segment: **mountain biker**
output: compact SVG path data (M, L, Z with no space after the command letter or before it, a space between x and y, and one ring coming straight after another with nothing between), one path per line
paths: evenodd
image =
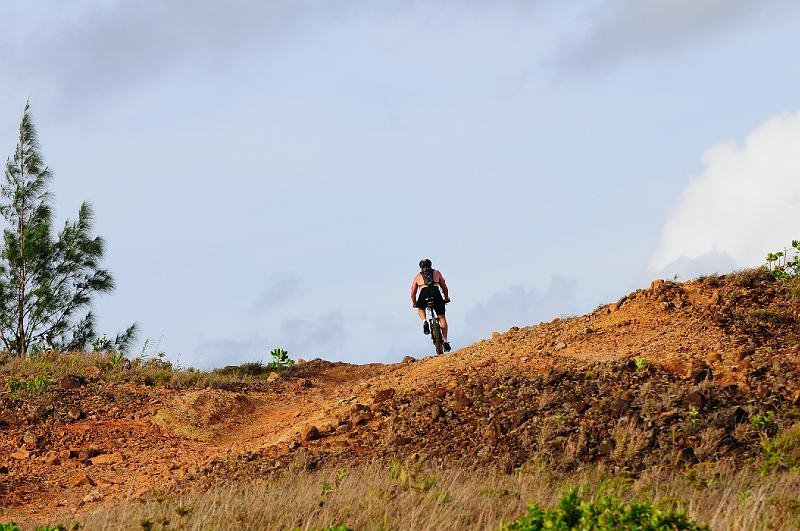
M420 317L423 321L423 332L430 335L430 327L426 317L425 308L427 307L426 298L434 297L434 309L438 317L442 333L444 351L449 352L451 348L448 342L448 327L445 315L445 304L450 302L448 287L442 274L437 270L432 268L431 259L424 259L419 262L420 272L413 278L411 289L411 295L412 307L417 308Z

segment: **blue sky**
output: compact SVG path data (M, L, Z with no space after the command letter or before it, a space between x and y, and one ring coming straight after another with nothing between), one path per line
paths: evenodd
M294 357L391 362L431 351L409 302L409 286L419 258L430 257L451 285L453 302L448 309L453 346L462 346L498 330L587 311L659 276L690 276L758 264L766 252L795 238L800 205L800 72L793 55L800 46L800 9L791 1L697 0L478 1L469 0L373 2L337 0L205 2L54 1L3 3L6 32L0 38L1 71L0 152L11 153L23 104L30 97L46 161L55 171L56 212L71 217L84 198L95 205L98 232L108 240L107 265L115 275L119 289L94 304L103 330L113 333L134 319L171 359L205 368L262 358L271 347L284 346Z

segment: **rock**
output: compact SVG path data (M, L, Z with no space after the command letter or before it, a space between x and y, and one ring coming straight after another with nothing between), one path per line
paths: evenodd
M615 398L609 406L609 412L616 416L620 416L626 411L627 411L630 405L630 401L620 398Z
M392 399L396 395L396 390L393 388L388 388L376 392L373 398L373 403L376 404Z
M704 363L700 365L692 368L690 374L690 376L694 383L699 383L703 381L712 377L712 372L710 367Z
M653 292L656 292L663 288L666 282L662 279L656 279L651 282L650 290Z
M89 366L84 368L84 373L87 377L91 378L95 378L99 376L101 374L101 370L98 367L94 366Z
M311 381L307 379L303 379L300 383L301 387L305 388L309 388L313 387L313 383Z
M270 372L266 379L267 383L271 383L275 381L280 377L280 373L276 372Z
M79 420L85 416L83 411L79 408L75 406L70 406L66 412L66 417L71 420Z
M302 441L307 442L312 441L318 439L320 436L319 429L315 426L312 425L305 428L301 435Z
M582 414L588 410L591 406L588 402L584 401L581 401L574 404L575 409L578 414Z
M756 350L755 348L751 347L746 347L737 352L737 358L738 360L742 360L755 354Z
M615 441L611 438L607 438L602 440L598 447L597 452L599 456L603 456L610 455L613 451L615 447Z
M430 411L430 416L432 420L435 420L443 416L443 411L441 407L437 404L432 405Z
M410 356L405 356L402 361L403 364L407 364L416 362L417 361L414 357Z
M454 411L459 412L463 411L471 407L472 403L466 396L463 392L457 392L454 397L454 402L452 407Z
M69 479L68 485L72 487L76 487L88 485L96 485L95 481L89 476L85 472L81 472Z
M404 446L409 444L413 441L411 439L400 435L397 436L393 438L392 444L396 446Z
M71 459L78 457L78 451L74 449L64 449L59 452L59 457L64 460Z
M705 400L703 396L700 392L696 391L692 391L684 396L681 402L685 407L694 407L698 409L701 408Z
M31 453L29 450L23 447L19 449L10 455L11 458L18 460L26 460L30 457Z
M362 411L354 416L352 420L353 424L361 426L365 425L370 420L374 417L371 411Z
M91 462L93 465L106 464L113 464L118 463L123 461L122 454L118 452L114 452L109 454L102 454L95 457L91 458Z
M31 450L39 446L40 438L36 435L31 432L27 432L22 436L22 441L23 445L26 449Z
M95 489L90 493L82 498L83 503L90 503L102 500L103 496L99 492L99 491Z
M83 385L83 380L79 377L75 375L71 374L67 374L59 380L58 384L61 389L67 390L79 388Z
M7 474L9 470L7 465L0 465L0 474Z
M83 460L92 458L101 454L102 453L100 449L93 446L81 449L78 454L78 458Z
M300 444L296 441L291 441L288 445L288 450L290 451L295 450L300 447Z
M565 342L561 341L562 342L558 342L554 347L554 351L559 351L566 348L567 346L567 344Z
M19 420L15 414L11 411L6 409L0 412L0 426L14 426L18 424Z
M681 450L680 455L680 461L684 463L696 463L698 460L695 453L694 449L690 447L686 447Z
M659 414L659 419L663 421L671 421L675 419L680 417L680 410L674 409Z

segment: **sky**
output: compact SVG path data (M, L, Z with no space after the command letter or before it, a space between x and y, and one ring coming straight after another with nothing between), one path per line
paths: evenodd
M136 320L142 329L134 354L163 352L176 363L204 368L268 359L271 348L283 347L295 358L387 363L430 354L432 347L410 302L410 285L420 259L429 257L451 286L450 339L455 349L505 329L587 312L657 278L687 278L759 265L766 254L800 237L800 67L794 57L800 46L800 4L787 0L399 0L391 2L344 0L262 0L206 1L41 0L0 4L5 31L0 35L0 154L11 155L24 103L29 98L45 161L55 173L52 187L58 219L74 218L82 200L95 206L96 232L107 240L106 265L116 277L117 291L94 300L100 330L112 335Z

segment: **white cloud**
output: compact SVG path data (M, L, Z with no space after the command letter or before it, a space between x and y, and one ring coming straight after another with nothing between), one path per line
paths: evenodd
M800 110L772 117L749 134L741 146L732 141L713 146L702 155L704 170L690 179L677 206L665 223L660 244L651 261L652 270L662 270L672 262L695 259L711 252L728 256L738 268L759 265L768 251L783 247L800 236L798 222L800 218Z

